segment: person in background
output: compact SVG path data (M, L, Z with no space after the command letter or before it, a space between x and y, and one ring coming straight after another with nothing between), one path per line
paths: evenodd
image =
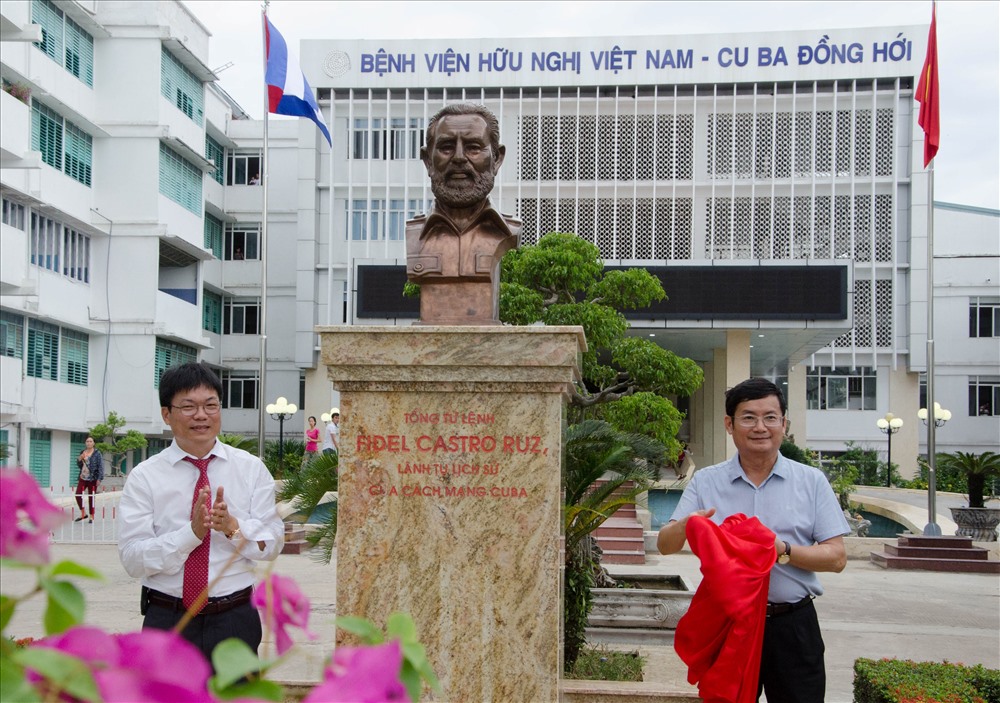
M75 521L78 522L88 518L88 513L84 510L83 497L84 492L89 493L89 522L93 523L95 516L95 493L104 477L103 458L100 452L95 449L95 442L93 437L88 436L85 441L85 448L79 455L76 461L79 471L79 475L75 493L78 506L81 514Z
M813 600L824 593L816 572L841 572L846 566L846 552L843 537L851 531L826 476L820 470L785 458L778 452L787 427L786 402L780 388L764 378L750 378L725 393L725 429L732 437L738 453L726 462L695 471L668 524L659 530L657 546L662 554L674 554L685 546L687 521L693 514L712 519L717 525L736 513L755 517L775 534L775 564L770 573L767 611L764 629L758 698L762 689L769 701L824 703L826 679L823 641Z
M318 454L320 439L320 431L316 426L317 421L315 416L308 416L308 429L305 430L305 451L303 459L303 465L315 458Z
M326 427L326 436L324 439L324 453L339 453L339 426L340 417L339 408L331 408L331 414L330 421Z
M180 634L209 658L217 643L234 636L244 642L256 653L262 637L261 616L251 603L256 564L277 559L284 544L284 526L276 511L274 479L258 457L220 442L222 384L217 375L204 363L187 363L166 369L159 383L162 418L175 435L170 447L133 468L125 484L119 508L119 555L127 574L142 581L140 609L144 617L143 628L172 629L190 608L197 613Z

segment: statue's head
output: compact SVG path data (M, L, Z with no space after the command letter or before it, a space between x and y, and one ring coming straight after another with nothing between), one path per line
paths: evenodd
M496 116L484 106L467 102L445 106L431 118L426 131L426 144L421 150L421 156L431 180L432 190L438 202L448 207L467 208L484 201L492 190L496 174L505 157L505 147L499 143L499 125Z

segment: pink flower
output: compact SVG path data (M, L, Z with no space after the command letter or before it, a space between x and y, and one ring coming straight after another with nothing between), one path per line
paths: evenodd
M34 479L22 469L0 469L0 556L7 557L27 563L39 565L47 563L49 558L49 531L69 518L45 498Z
M139 700L148 703L174 703L182 700L191 703L210 703L214 700L206 688L211 669L199 650L178 635L168 631L149 629L138 632L112 635L97 628L78 626L58 635L36 642L33 646L50 648L75 657L86 663L92 672L104 703L132 703Z
M316 635L307 629L310 610L309 600L301 592L293 579L272 574L255 588L251 603L262 613L265 626L275 632L277 650L279 654L283 654L292 647L293 642L285 628L290 625L300 627L309 639L316 639Z
M402 650L398 639L382 645L361 647L338 647L335 651L331 664L325 671L324 681L312 690L302 703L389 703L408 700L405 688L399 677L402 664Z

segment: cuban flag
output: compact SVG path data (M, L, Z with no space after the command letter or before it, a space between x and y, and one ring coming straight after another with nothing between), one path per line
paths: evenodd
M265 14L266 71L265 75L270 113L301 117L305 117L315 122L328 142L332 146L331 136L324 122L313 92L301 69L297 54L289 46Z

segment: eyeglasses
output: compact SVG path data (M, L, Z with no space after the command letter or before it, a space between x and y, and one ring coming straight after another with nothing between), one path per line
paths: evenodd
M217 415L221 409L221 404L217 402L210 402L203 404L188 404L177 406L170 405L170 407L177 410L182 414L189 417L196 415L199 409L203 409L206 415Z
M761 417L750 415L742 415L734 419L739 426L746 429L751 429L757 426L758 422L762 421L765 427L772 428L780 427L784 421L784 417L776 415L768 415Z

